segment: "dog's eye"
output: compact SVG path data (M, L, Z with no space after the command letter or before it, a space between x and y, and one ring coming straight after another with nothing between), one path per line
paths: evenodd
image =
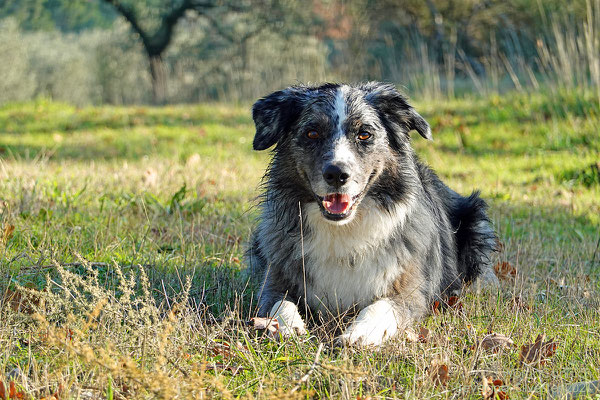
M313 130L306 132L306 137L310 139L318 139L320 135L319 134L319 133Z
M372 134L367 132L363 132L359 133L358 136L357 136L359 140L366 140L372 137Z

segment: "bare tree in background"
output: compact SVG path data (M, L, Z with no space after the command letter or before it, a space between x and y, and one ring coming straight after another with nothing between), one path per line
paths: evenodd
M261 31L271 22L276 21L280 10L277 3L272 3L266 0L249 3L233 0L182 0L178 2L169 2L173 5L159 15L158 25L154 30L142 27L141 18L132 2L126 4L123 0L102 0L113 6L128 22L141 41L149 61L149 66L152 82L153 99L155 104L162 104L166 101L167 89L167 71L163 56L171 42L176 24L189 12L207 19L214 28L215 33L229 41L243 46L249 38ZM240 14L251 13L255 21L254 26L242 34L228 30L223 24L223 16L228 13L235 13Z

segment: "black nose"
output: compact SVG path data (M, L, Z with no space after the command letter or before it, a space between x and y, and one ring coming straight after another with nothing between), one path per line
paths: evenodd
M323 173L324 180L330 185L337 187L344 185L349 179L350 175L344 171L338 166L333 164L329 164L324 168Z

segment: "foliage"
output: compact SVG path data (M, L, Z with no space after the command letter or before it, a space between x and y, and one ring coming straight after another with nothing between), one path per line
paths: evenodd
M50 31L58 29L64 32L79 32L86 29L103 28L109 28L116 18L116 14L112 8L100 1L72 0L29 0L25 1L15 0L4 0L0 5L0 18L12 18L16 20L21 28L25 30L37 30Z
M10 1L0 12L0 18L12 17L11 28L0 33L4 51L0 53L1 68L8 78L0 102L45 96L77 104L126 104L151 102L152 93L164 92L168 103L194 102L206 100L246 101L297 82L384 80L403 85L413 97L435 99L462 97L473 95L487 96L515 89L522 92L545 90L583 89L600 99L600 0L580 0L564 5L559 1L537 2L516 0L455 3L444 0L419 2L314 0L308 3L264 0L251 7L245 2L238 8L228 2L198 3L208 8L189 12L179 19L172 37L152 74L140 38L122 18L102 18L101 1L36 1L32 3ZM161 15L182 2L133 2L119 1L135 12L141 26L149 32L159 31ZM65 20L77 21L82 8L94 16L87 29L69 30L58 22Z

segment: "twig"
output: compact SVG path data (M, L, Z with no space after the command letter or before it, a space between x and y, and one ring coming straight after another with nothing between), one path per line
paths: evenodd
M170 364L178 370L187 378L189 377L189 374L182 368L173 361L174 360L168 359L168 363Z
M296 392L300 388L303 383L307 382L310 377L314 372L318 364L321 352L325 344L321 343L320 343L317 350L313 364L311 366L305 375L301 377L296 386L292 389L290 393L292 393Z
M596 255L600 246L600 235L599 235L595 250L594 250L591 262L590 264L592 268L594 266L595 258L596 260Z
M304 252L304 245L302 215L302 210L300 202L298 202L299 210L300 235L301 243L301 247L303 278L304 297L305 317L308 317L307 294L306 279L305 259Z
M167 303L168 309L171 309L171 307L167 293L165 287L164 282L161 278L161 283L164 295Z
M52 269L56 268L57 264L63 267L81 267L85 265L83 262L71 262L69 263L59 263L48 265L29 265L20 267L19 272L28 272L31 270L35 270L34 272L41 270ZM113 265L110 263L98 262L86 262L86 264L92 267L109 267ZM146 268L153 267L153 264L143 264L142 267ZM131 266L135 264L124 264L120 266Z

